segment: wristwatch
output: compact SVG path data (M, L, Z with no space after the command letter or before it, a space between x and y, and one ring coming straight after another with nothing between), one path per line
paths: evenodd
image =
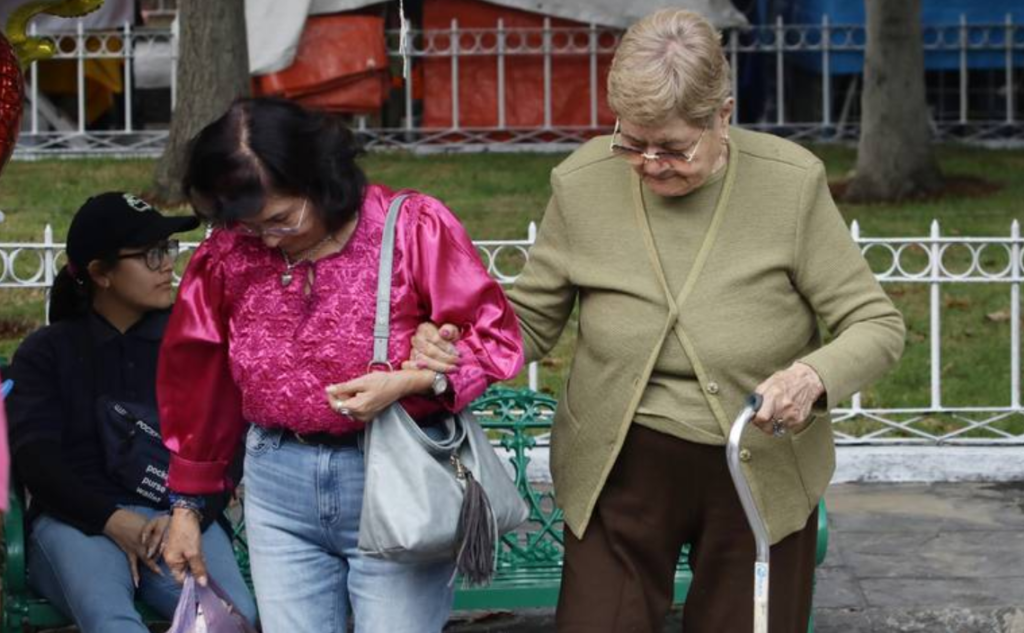
M449 386L449 381L445 373L435 371L431 387L434 396L439 397L445 394L448 390Z

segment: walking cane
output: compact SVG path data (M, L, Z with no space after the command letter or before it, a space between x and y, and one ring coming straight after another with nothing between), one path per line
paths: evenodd
M754 633L768 633L769 563L769 555L770 543L767 530L754 501L748 482L741 466L740 457L740 444L743 431L762 405L762 398L758 393L747 397L744 408L733 423L730 432L726 451L728 467L748 522L754 535L756 546L756 560L754 566Z

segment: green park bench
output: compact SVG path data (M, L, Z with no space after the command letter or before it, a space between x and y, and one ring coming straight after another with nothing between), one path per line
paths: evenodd
M555 506L550 486L535 484L526 478L526 467L538 437L549 430L556 402L552 397L525 389L493 388L472 404L482 423L503 448L508 450L517 474L517 486L530 508L530 518L521 529L504 536L495 579L489 586L469 588L458 586L455 597L455 610L507 610L554 607L557 602L560 580L563 543L562 512ZM5 518L5 563L3 571L3 612L2 633L10 633L68 625L68 620L47 602L34 594L27 586L26 577L24 507L20 491L12 488L11 507ZM249 567L243 525L237 507L228 514L233 519L235 552L243 572L248 577ZM685 550L678 564L675 579L675 602L681 604L685 600L691 577ZM817 564L823 563L827 549L827 520L823 502L819 509ZM141 603L137 606L147 621L158 622L163 619Z

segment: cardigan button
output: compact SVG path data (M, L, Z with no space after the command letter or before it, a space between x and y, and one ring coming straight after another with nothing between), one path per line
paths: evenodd
M707 382L706 389L707 393L714 395L718 395L720 388L717 382L713 381Z
M747 449L741 449L739 453L739 457L740 461L745 462L749 462L752 457L751 452Z

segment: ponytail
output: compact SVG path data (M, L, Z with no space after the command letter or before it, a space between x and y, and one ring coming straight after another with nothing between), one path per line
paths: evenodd
M70 272L66 264L59 271L50 290L50 302L48 315L50 324L64 320L78 317L87 314L91 305L91 281L79 282Z

